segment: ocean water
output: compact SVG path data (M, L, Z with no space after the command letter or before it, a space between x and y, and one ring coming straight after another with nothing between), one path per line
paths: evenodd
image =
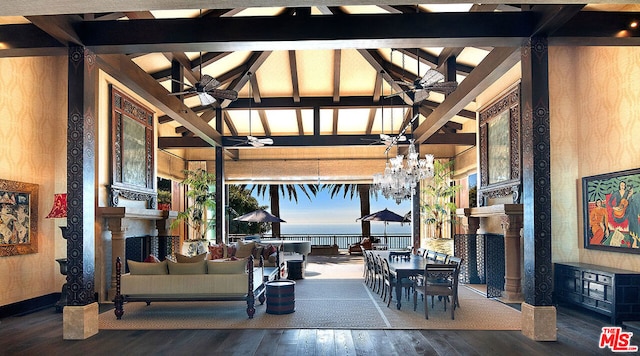
M352 224L295 224L281 223L281 234L337 234L361 234L361 227L360 223ZM407 223L402 226L398 223L389 223L386 228L387 234L392 235L411 235L411 226ZM383 222L371 222L371 233L376 236L384 234L385 228Z

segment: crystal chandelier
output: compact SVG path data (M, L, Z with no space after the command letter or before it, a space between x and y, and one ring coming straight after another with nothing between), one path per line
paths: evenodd
M398 155L388 160L384 173L378 173L373 175L373 187L376 191L380 191L386 199L394 199L398 205L403 200L410 199L415 193L415 188L420 180L434 176L434 156L431 154L426 154L424 159L419 159L419 154L416 150L414 140L410 140L409 151L405 162L404 155Z

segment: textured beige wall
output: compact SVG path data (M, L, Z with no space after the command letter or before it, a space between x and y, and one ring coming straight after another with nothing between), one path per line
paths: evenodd
M553 79L550 86L552 159L553 261L577 261L640 271L640 255L607 252L583 249L581 177L640 167L640 95L640 48L614 47L582 47L578 48L550 48L550 74Z
M0 257L0 306L60 291L64 280L54 259L66 256L66 242L62 237L57 225L66 225L66 221L55 221L63 219L44 219L51 208L53 193L66 192L66 140L59 139L66 136L67 95L67 65L66 57L36 57L32 58L0 58L0 179L39 184L38 221L38 252L34 254Z

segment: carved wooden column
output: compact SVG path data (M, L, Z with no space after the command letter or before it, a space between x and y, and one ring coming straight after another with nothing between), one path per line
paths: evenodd
M521 278L521 247L520 240L521 236L520 232L522 227L522 215L503 215L501 223L504 235L505 253L505 288L503 296L508 301L523 301Z

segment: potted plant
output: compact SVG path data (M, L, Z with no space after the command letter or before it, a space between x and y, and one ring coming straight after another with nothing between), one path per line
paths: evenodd
M215 222L214 215L216 205L215 198L215 175L202 169L184 170L185 178L180 184L188 186L186 196L189 202L185 211L179 212L176 219L171 223L171 228L176 228L182 221L190 228L190 236L189 241L202 241L206 240L207 232L215 227Z
M157 198L158 202L158 209L163 210L170 210L171 208L171 192L166 190L158 190Z
M457 221L451 216L457 207L453 199L460 187L450 184L453 168L454 161L441 162L440 160L434 160L434 177L424 180L421 185L424 196L424 203L421 207L421 214L424 220L425 224L434 226L435 232L435 238L442 238L442 229L445 224L450 223L454 223Z

